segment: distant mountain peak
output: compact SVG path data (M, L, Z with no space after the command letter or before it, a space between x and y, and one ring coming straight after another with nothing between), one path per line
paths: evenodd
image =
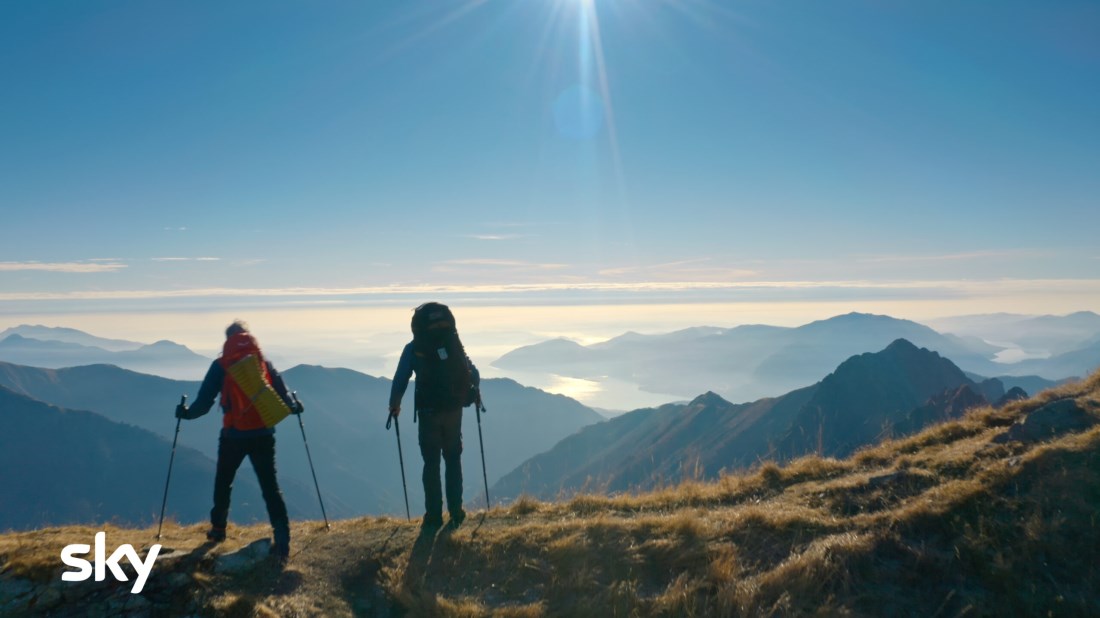
M898 338L892 342L885 348L884 352L895 354L898 353L909 353L918 352L924 349L917 346L904 338ZM939 357L939 355L933 352L932 353Z
M188 349L184 345L168 340L159 340L155 342L143 347L147 348L180 349Z
M44 339L19 333L12 333L0 340L0 359L20 365L53 369L107 364L149 374L190 379L203 375L209 365L210 359L195 353L183 345L166 340L147 345L137 344L131 349L118 349L123 342L98 338L88 335L83 339L89 343L52 339ZM90 343L102 342L115 348L110 350Z
M0 331L0 341L13 334L40 341L58 342L98 347L112 351L133 350L139 348L142 344L137 342L124 340L102 338L73 328L23 324Z
M697 397L690 402L689 407L701 407L724 406L732 405L728 401L712 391L707 391L707 392Z
M859 312L853 311L848 313L835 316L821 321L842 321L865 320L869 320L874 319L879 320L883 319L894 320L898 319L887 315Z
M53 333L61 335L87 335L87 333L75 329L62 327L51 327L38 324L33 325L27 324L22 324L17 326L9 328L1 332L0 335L5 333L14 334L23 334L31 332L36 333Z
M910 329L931 330L910 320L892 317L888 315L854 312L851 312L808 323L797 329L813 331L824 329L839 327L837 326L848 328L873 327L877 329L885 329L893 327L905 327Z
M25 336L17 333L13 333L4 338L0 339L0 345L15 347L25 347L30 346L47 349L74 349L85 348L94 349L89 346L83 346L79 344L54 340L46 340Z
M952 380L958 379L960 384L970 381L953 362L934 351L917 346L904 338L897 338L885 348L877 352L869 352L854 356L843 362L826 379L835 379L849 373L854 373L862 377L866 369L872 367L884 370L887 363L899 364L905 367L907 372L925 373L946 371L952 375Z
M919 348L904 338L898 338L881 351L853 356L839 365L834 372L824 378L810 400L800 413L793 429L780 445L780 453L794 457L811 451L832 456L845 455L861 445L874 443L882 427L901 422L907 413L947 390L952 396L959 391L959 387L974 384L953 362L928 349ZM923 417L911 424L918 426L927 421ZM965 398L969 390L959 396ZM929 411L928 416L937 416Z

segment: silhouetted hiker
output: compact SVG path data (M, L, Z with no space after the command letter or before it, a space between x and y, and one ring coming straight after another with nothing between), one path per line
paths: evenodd
M225 539L232 484L237 471L245 457L249 458L256 473L274 533L274 542L271 548L271 554L282 562L288 558L290 537L287 510L276 479L274 422L265 408L261 408L259 396L248 396L245 389L255 391L264 386L271 386L288 409L281 412L301 413L304 409L300 402L292 400L281 377L271 364L264 360L257 343L244 322L235 321L226 330L226 340L221 357L212 363L190 408L182 404L176 407L176 416L185 419L195 419L207 413L212 406L216 395L220 394L220 404L223 409L223 427L220 434L214 492L214 505L210 513L211 527L206 536L210 541L220 542ZM239 376L236 368L251 363L265 384L241 384L248 376ZM247 361L251 355L256 361Z
M393 380L389 404L390 414L396 417L400 412L402 399L412 374L416 374L414 397L415 412L419 415L418 439L424 463L423 479L426 512L423 519L424 528L442 527L442 491L440 473L440 460L445 461L446 501L452 527L460 525L466 516L462 499L463 486L461 464L462 443L461 428L463 407L472 404L477 397L479 373L466 354L458 335L453 315L447 306L432 302L417 306L412 319L413 340L404 347Z

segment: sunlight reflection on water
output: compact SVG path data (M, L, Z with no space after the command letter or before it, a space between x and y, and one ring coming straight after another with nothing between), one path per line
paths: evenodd
M640 389L636 383L605 377L587 379L570 377L547 373L516 371L506 371L490 366L482 373L483 377L505 377L510 378L526 386L534 387L544 391L573 398L583 404L611 414L660 405L691 398L672 394L648 392Z
M551 381L544 390L552 393L559 394L581 401L592 398L603 390L599 382L585 379L566 377L555 375L550 375Z

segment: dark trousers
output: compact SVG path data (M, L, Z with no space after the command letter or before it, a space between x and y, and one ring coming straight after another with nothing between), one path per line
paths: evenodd
M258 480L274 532L274 539L277 544L289 545L289 527L287 510L276 479L274 444L274 435L266 435L246 437L227 437L223 435L219 439L218 456L214 492L214 505L210 514L212 526L223 529L227 522L233 480L239 467L246 456L250 459Z
M419 444L424 463L422 479L424 487L426 516L439 519L442 515L442 493L440 473L440 463L441 457L445 465L446 495L448 511L453 514L462 510L462 490L463 486L461 465L462 439L461 434L462 408L444 411L428 411L419 413L419 428L418 432Z

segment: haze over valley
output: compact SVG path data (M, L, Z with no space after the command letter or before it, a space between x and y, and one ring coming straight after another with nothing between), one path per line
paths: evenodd
M850 313L796 327L749 325L731 328L699 327L652 336L631 332L586 346L563 338L519 347L490 362L474 359L491 374L542 377L552 388L560 378L573 398L527 386L507 377L485 377L482 390L488 410L482 418L491 496L508 501L526 493L549 498L582 490L633 491L694 474L712 479L723 470L746 470L760 460L785 460L809 453L846 455L856 448L953 418L978 405L998 405L1087 374L1099 365L1100 315L1084 312L1065 316L1015 317L1001 330L966 331L973 318L956 318L958 334L943 334L914 322L877 315ZM91 433L110 444L127 431L145 431L150 438L129 437L151 446L145 471L156 464L155 444L165 445L174 424L170 410L181 394L193 395L209 360L169 340L153 344L105 338L71 328L19 325L0 332L0 386L10 399L9 413L46 418L48 406L58 406L65 418L93 418ZM334 517L403 511L392 433L383 429L390 379L345 368L299 364L283 368L284 379L305 401L316 463ZM295 517L317 516L308 492L308 465L291 423L280 427L279 465ZM181 492L198 490L211 472L220 421L216 412L184 424L179 441L205 473L182 471ZM109 511L59 511L43 502L37 516L11 515L8 526L75 521L104 514L135 523L147 522L148 511ZM52 447L28 425L25 433L9 433L14 442L43 454ZM993 360L1009 346L1025 347L1036 357L1005 364ZM485 497L476 474L467 474L465 494L472 504ZM172 512L184 519L202 517L189 498ZM469 409L463 421L467 444L477 431L475 415ZM241 517L255 519L255 498L242 497ZM468 446L463 457L467 471L478 468L477 451ZM415 454L415 432L407 428L404 449ZM197 379L180 380L169 376L186 370ZM127 445L104 446L124 458ZM850 400L852 392L882 393ZM133 498L119 499L119 504L133 509Z

